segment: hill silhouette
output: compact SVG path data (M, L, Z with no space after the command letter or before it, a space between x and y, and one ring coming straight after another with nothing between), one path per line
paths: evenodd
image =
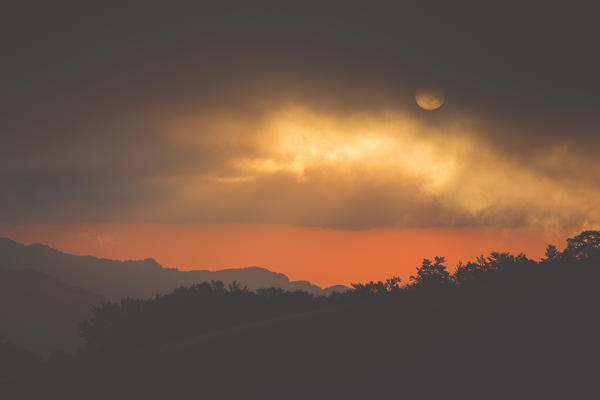
M28 374L35 373L36 369L40 367L41 359L29 351L15 345L0 335L0 393L2 393L2 388L6 385L10 383L10 381L21 374Z
M356 283L351 291L326 297L277 289L264 289L253 292L219 282L195 285L144 300L127 299L102 304L80 328L85 344L76 354L41 362L37 368L10 380L7 391L35 398L50 396L65 398L182 398L186 397L272 399L353 399L376 398L463 399L597 398L600 392L597 386L600 326L597 314L600 307L600 232L588 231L569 239L563 252L550 245L543 260L531 260L523 254L493 253L459 265L450 273L443 257L425 258L407 284L393 277L384 282Z
M147 298L159 293L166 294L178 287L216 280L229 284L235 281L251 290L260 288L275 287L290 291L301 290L317 295L327 295L335 291L346 291L347 287L339 285L323 289L306 281L290 281L286 275L258 267L233 268L216 271L200 270L182 271L175 268L164 268L153 259L120 261L90 256L79 256L67 254L41 244L24 245L5 238L0 238L0 269L14 270L27 269L39 271L57 278L66 283L106 297L111 300L118 300L125 297Z
M31 270L8 271L0 269L0 335L4 335L11 342L17 344L40 354L47 354L57 351L73 351L83 343L78 333L79 323L92 315L92 308L100 303L103 297L66 284L46 274Z

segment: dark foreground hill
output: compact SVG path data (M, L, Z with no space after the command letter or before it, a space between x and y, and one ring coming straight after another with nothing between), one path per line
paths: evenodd
M78 345L83 343L79 335L79 323L92 315L92 308L100 304L101 296L68 285L48 275L32 270L25 270L9 271L0 269L0 333L12 342L40 354L46 354L56 351L74 351Z
M40 244L24 245L5 238L0 238L0 269L14 270L27 269L36 270L57 278L66 283L106 297L112 300L118 300L124 297L147 298L160 293L168 293L177 287L218 280L228 284L236 281L251 290L259 288L276 287L291 291L300 290L317 295L327 295L335 291L346 291L347 287L339 285L323 289L306 281L290 281L286 275L269 271L265 268L253 267L215 271L200 270L184 271L173 268L164 268L153 259L130 261L120 261L94 257L70 255Z
M444 399L591 399L600 397L598 385L600 346L600 291L600 232L586 232L570 240L564 253L550 246L543 261L498 252L460 266L450 275L442 257L424 261L408 285L400 285L397 279L358 285L352 292L323 298L271 289L252 293L239 288L205 284L177 290L168 295L144 301L129 300L103 305L83 327L84 349L73 356L51 360L25 374L5 380L6 392L28 397L139 399L153 398L266 399L370 399L381 398Z

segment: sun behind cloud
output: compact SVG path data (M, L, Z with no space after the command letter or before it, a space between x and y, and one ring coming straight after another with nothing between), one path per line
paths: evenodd
M422 109L430 111L435 110L439 108L444 104L445 100L445 95L444 91L438 88L418 88L415 94L415 98L416 102Z

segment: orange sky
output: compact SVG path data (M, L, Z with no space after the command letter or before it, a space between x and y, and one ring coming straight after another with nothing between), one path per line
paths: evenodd
M213 269L257 265L288 275L291 280L308 280L321 286L382 279L396 274L405 279L412 273L423 257L446 256L452 271L458 259L469 260L480 254L496 251L526 252L529 257L539 258L549 242L561 248L565 239L522 230L498 230L474 228L453 229L379 229L354 231L272 225L142 224L74 224L68 225L0 225L0 235L25 243L40 242L68 253L85 254L118 259L139 259L152 257L166 267Z

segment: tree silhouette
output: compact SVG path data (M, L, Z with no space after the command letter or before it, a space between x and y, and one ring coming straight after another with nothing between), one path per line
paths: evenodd
M546 263L553 262L557 261L560 256L560 251L554 245L550 244L549 244L546 249L545 253L545 257L542 261Z
M462 284L474 281L477 281L481 279L483 274L488 271L487 267L487 263L482 255L481 258L478 258L479 262L472 262L470 261L465 264L460 260L458 264L455 272L453 275L454 280L458 283Z
M398 292L403 288L400 286L401 278L396 276L386 279L386 282L380 281L376 282L372 281L365 283L352 283L351 285L355 294L362 295L376 294L381 295Z
M452 283L451 277L444 264L446 262L445 257L434 256L434 262L428 259L424 258L421 267L417 267L417 274L410 277L410 281L417 286L446 286Z
M600 256L600 231L595 231L587 230L572 238L567 239L567 247L563 253L566 257L582 261L589 260Z

